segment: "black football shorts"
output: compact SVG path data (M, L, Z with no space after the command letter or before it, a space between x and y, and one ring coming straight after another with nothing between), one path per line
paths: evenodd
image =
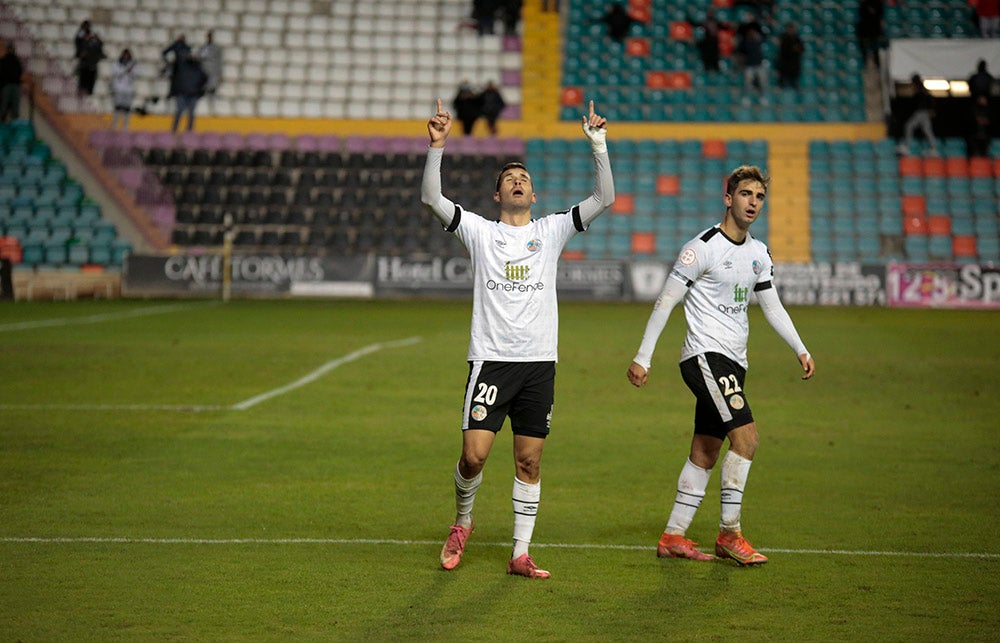
M510 418L511 429L514 434L545 438L549 432L554 396L555 362L499 362L471 361L464 401L463 429L485 429L496 433L501 429L506 417Z
M744 389L746 370L739 364L726 356L716 353L704 353L680 362L680 370L685 383L696 397L695 423L694 433L708 435L724 439L732 429L754 422L753 417Z

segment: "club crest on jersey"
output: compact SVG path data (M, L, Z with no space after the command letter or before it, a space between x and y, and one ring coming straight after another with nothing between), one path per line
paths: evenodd
M688 266L693 264L696 260L696 254L693 248L687 248L680 254L679 258L679 262L683 265Z
M470 413L471 417L476 421L481 421L485 419L487 415L487 411L485 407L477 404L478 405L473 406Z
M541 249L542 245L541 241L538 239L531 239L526 244L526 249L531 252L535 252Z
M762 267L761 263L757 260L752 261L752 267L753 273L756 275L761 273Z

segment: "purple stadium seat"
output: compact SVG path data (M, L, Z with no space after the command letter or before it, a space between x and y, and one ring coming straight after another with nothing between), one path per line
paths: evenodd
M341 139L339 136L330 134L331 135L322 135L317 138L317 146L319 151L330 152L340 152L341 148Z
M290 141L288 136L283 133L271 133L266 136L267 140L267 148L279 151L283 151L290 148Z
M246 145L248 149L257 151L258 150L266 150L270 149L267 136L266 134L254 132L256 133L249 133L246 138Z
M221 149L222 145L222 135L216 132L206 132L201 135L200 145L206 149L215 150Z
M222 135L221 148L232 151L245 148L246 143L243 135L235 132L229 132Z
M132 135L132 145L137 148L144 150L152 148L154 144L155 138L153 132L142 130L135 130Z
M294 145L295 149L302 152L310 152L319 150L319 138L313 135L304 134L296 137Z
M176 147L176 139L173 133L168 131L162 131L154 133L154 139L153 146L157 148L168 149L172 149Z
M199 133L192 131L184 131L178 135L178 141L181 147L188 149L196 149L200 147L201 137Z

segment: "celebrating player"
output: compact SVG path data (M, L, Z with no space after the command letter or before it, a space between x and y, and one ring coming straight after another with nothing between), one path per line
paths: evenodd
M813 377L815 364L781 303L773 283L773 264L766 245L749 234L750 225L762 214L769 180L757 166L740 166L728 178L723 199L726 209L722 223L700 233L683 247L648 320L642 342L627 374L632 384L641 388L647 381L654 348L673 308L683 299L688 331L681 353L680 371L684 380L696 398L694 430L689 457L680 474L674 506L657 549L658 556L686 558L701 561L715 558L701 551L685 534L702 500L724 439L729 438L729 447L721 466L721 519L715 550L718 557L733 559L741 565L758 565L768 562L742 535L740 521L743 492L759 438L744 387L747 364L748 319L747 312L752 288L768 322L795 352L804 372L803 380Z
M540 462L545 439L550 429L557 355L558 317L556 290L557 261L567 241L583 230L614 201L614 189L606 141L606 119L595 113L592 100L581 125L592 147L595 172L594 193L568 210L532 219L531 206L537 201L531 178L523 163L508 163L499 171L493 200L499 204L500 218L495 222L465 209L442 195L441 170L444 147L452 126L452 117L437 100L437 113L428 122L430 142L422 184L422 201L448 232L456 234L469 251L474 270L473 306L468 354L469 373L464 395L462 452L454 473L457 516L441 553L441 567L452 570L460 563L469 534L474 530L473 505L487 458L505 418L509 417L513 437L515 476L513 485L514 543L507 573L532 578L549 578L550 572L538 568L528 552L540 498Z

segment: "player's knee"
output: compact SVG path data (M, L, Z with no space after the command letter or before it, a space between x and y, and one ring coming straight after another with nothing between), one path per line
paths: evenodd
M540 478L540 458L533 456L519 456L516 460L516 471L518 479L527 483L534 483Z
M751 459L755 453L759 442L759 436L754 423L752 423L735 429L729 433L731 448L738 454L746 458Z
M471 479L480 473L483 469L487 458L487 454L470 453L464 452L460 460L459 466L460 474L467 479Z

